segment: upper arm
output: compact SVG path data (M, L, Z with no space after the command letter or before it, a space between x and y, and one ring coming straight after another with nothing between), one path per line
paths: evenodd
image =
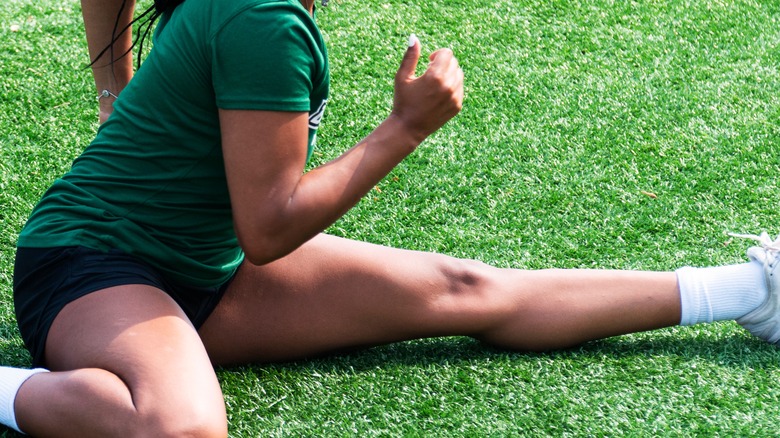
M239 110L219 110L224 161L236 232L240 243L250 259L257 258L269 258L264 252L274 253L277 245L284 246L284 242L276 242L280 227L289 225L286 208L302 176L307 156L308 136L308 114L304 112L286 112ZM264 253L255 257L256 252Z
M282 2L263 2L230 17L215 34L212 42L212 79L219 116L223 153L236 233L249 261L273 259L296 245L288 230L294 211L289 206L302 176L308 152L309 132L308 116L318 96L327 94L327 63L324 50L320 50L319 33L311 19L300 7Z

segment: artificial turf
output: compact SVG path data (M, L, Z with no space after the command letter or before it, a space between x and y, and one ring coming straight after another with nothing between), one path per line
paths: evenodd
M650 0L641 2L500 0L380 1L333 0L316 15L329 46L333 81L332 94L312 165L331 159L360 139L387 115L392 101L392 79L410 33L419 35L425 52L444 46L454 49L467 78L464 111L403 162L328 233L405 248L437 251L513 268L606 268L658 270L742 262L749 242L729 238L726 232L779 233L777 177L780 172L780 3L773 1L716 1ZM541 354L494 350L468 338L420 340L310 361L219 370L233 436L721 436L776 436L780 378L778 350L753 338L732 322L622 336L589 343L571 350ZM39 196L89 142L97 127L97 109L77 0L5 0L0 3L0 295L0 363L27 367L30 361L16 330L11 301L11 283L16 235Z

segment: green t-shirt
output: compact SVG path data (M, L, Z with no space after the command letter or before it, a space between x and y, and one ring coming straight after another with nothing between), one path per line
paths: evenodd
M116 102L112 116L100 128L94 141L74 163L71 170L52 185L35 209L18 239L19 247L46 247L80 245L100 250L117 248L157 266L170 280L193 286L215 286L227 280L244 258L234 231L221 147L218 108L231 109L309 112L310 154L328 94L329 74L325 45L316 24L298 0L187 0L158 23L152 52Z

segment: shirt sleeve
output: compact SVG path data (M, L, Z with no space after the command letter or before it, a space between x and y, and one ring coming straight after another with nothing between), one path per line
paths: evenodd
M306 112L310 111L310 98L316 73L317 46L315 38L316 26L305 10L287 2L269 2L253 6L238 13L225 23L216 33L212 41L212 77L217 106L224 109L239 109Z

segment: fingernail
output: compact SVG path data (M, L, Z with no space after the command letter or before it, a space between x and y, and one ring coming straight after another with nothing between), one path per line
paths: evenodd
M408 47L413 47L417 41L419 41L418 37L413 33L412 33L409 38L408 43Z

